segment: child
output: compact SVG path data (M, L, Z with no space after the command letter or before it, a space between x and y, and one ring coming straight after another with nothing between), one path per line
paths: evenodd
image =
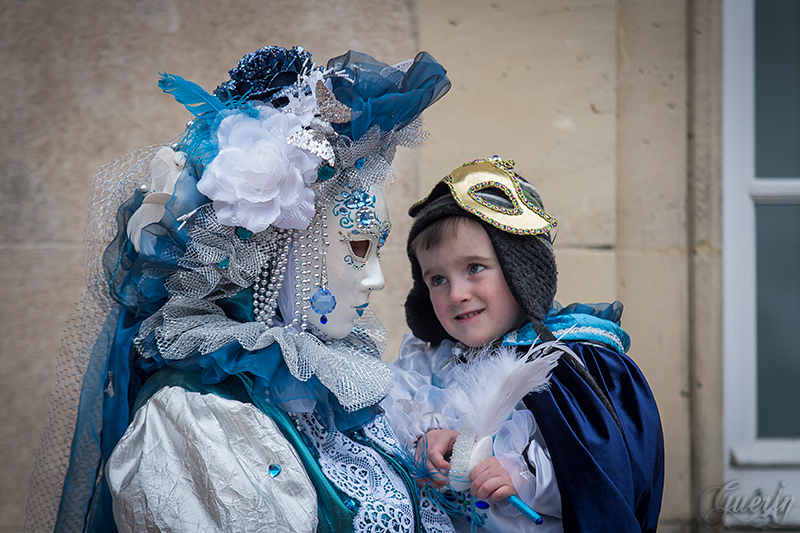
M395 388L383 405L400 442L427 460L428 469L441 472L423 480L436 489L456 480L453 471L459 451L459 437L475 413L484 414L502 401L503 394L487 397L499 381L513 383L517 369L502 377L497 362L513 351L521 364L538 361L553 370L548 383L511 405L500 426L489 434L490 456L468 470L469 479L457 493L444 488L446 499L460 507L461 516L473 523L455 521L458 531L482 526L489 531L656 531L663 486L663 435L655 401L642 373L624 353L630 344L627 335L619 326L622 304L574 305L562 310L553 300L556 292L556 266L549 234L557 222L544 212L537 191L512 171L513 162L496 158L465 163L437 184L429 196L408 210L414 220L407 244L414 284L406 303L407 321L414 335L406 337L395 365ZM507 501L513 495L542 515L543 524L537 527ZM465 390L464 374L474 374Z

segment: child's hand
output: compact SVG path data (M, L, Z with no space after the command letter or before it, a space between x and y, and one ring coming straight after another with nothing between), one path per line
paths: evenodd
M450 464L445 458L451 451L459 433L452 430L440 430L429 430L425 436L421 437L417 444L417 461L421 462L422 458L421 455L427 452L426 463L426 468L430 471L440 470L438 474L430 478L422 478L425 480L429 480L429 484L435 488L440 488L448 484L448 479L444 471L449 470ZM426 482L418 479L418 484L422 485Z
M472 481L470 489L471 494L481 500L486 500L490 498L495 501L499 501L513 495L517 494L510 475L501 465L496 457L492 457L476 465L469 476Z

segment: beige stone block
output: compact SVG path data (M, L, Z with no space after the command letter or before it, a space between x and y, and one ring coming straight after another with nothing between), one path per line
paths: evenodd
M623 247L670 248L684 248L686 244L686 210L687 62L686 39L687 23L685 5L673 2L652 2L644 0L618 3L618 23L619 55L617 147L619 232L618 241Z
M612 250L601 250L581 249L556 246L556 257L558 272L558 291L555 299L565 306L573 302L591 303L612 302L617 299L617 262L616 253Z
M425 0L418 2L419 43L443 63L453 84L451 91L425 118L433 137L423 154L423 182L426 190L455 167L471 159L496 155L517 160L517 171L535 185L543 196L546 209L560 219L564 244L612 245L615 237L616 42L614 2L534 2L527 0L462 2L458 0Z
M47 1L4 6L4 41L9 45L2 62L11 82L0 88L3 99L2 164L0 170L0 242L20 242L31 239L80 241L90 178L102 164L148 144L167 142L180 133L191 114L157 87L158 72L176 73L211 90L227 78L227 71L244 54L268 44L305 46L320 64L353 48L392 64L415 55L410 5L399 0L380 2L352 0L333 9L313 1L260 3L246 0L196 7L192 2L150 0L121 5L115 2L86 3Z
M74 281L82 279L81 252L79 248L57 245L30 247L22 245L0 245L0 283L3 293L0 303L0 402L4 407L0 412L0 447L3 451L3 464L0 470L0 527L20 528L27 495L27 486L44 427L50 394L55 387L55 361L69 314L73 312L82 290Z
M409 331L405 320L404 301L412 285L410 267L406 252L406 243L412 220L407 213L410 206L418 199L419 169L420 151L400 148L393 165L397 178L385 191L392 227L391 233L381 253L381 263L387 287L371 296L372 307L386 328L389 339L384 355L384 360L391 361L396 358L403 336Z
M691 71L689 123L690 223L693 252L691 296L692 302L692 423L694 470L694 518L700 519L708 509L701 506L702 496L709 488L723 486L725 457L723 442L723 384L721 217L721 107L722 4L714 0L702 0L691 5L689 16L691 21Z
M660 411L665 439L666 469L662 515L665 520L679 520L689 516L691 505L690 410L688 325L686 319L688 304L686 289L688 272L688 263L686 254L638 251L620 252L618 259L619 289L620 300L626 305L621 324L631 337L630 355L644 373L652 389Z
M724 468L726 460L723 441L723 393L724 381L722 349L722 261L720 255L701 253L693 259L694 277L692 296L692 334L691 359L692 444L694 460L694 491L695 517L709 510L700 508L701 497L709 488L722 486L724 482Z

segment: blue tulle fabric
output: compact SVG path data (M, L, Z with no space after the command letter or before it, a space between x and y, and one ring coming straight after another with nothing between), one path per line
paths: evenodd
M619 326L623 308L622 302L616 301L612 303L585 304L581 303L572 303L564 308L556 301L543 321L546 327L555 334L557 338L565 342L572 341L591 342L601 344L622 353L627 353L630 347L630 336ZM504 336L503 345L510 346L525 346L533 344L538 336L529 322L523 327Z
M196 186L198 179L193 167L187 167L176 182L175 191L167 205L165 214L160 222L148 225L141 231L140 250L136 251L128 238L126 230L128 221L136 210L142 205L143 194L137 190L119 209L117 215L118 234L103 254L103 264L111 297L136 316L153 314L165 303L168 295L164 283L169 276L179 269L178 260L184 255L188 241L188 230L182 227L177 218L211 201L198 192Z
M404 127L420 115L422 111L434 103L450 89L450 82L446 76L446 71L429 53L421 52L414 58L413 63L406 72L395 69L365 54L352 51L329 60L327 67L344 70L347 76L331 78L335 98L353 109L353 119L349 123L333 125L337 132L346 135L356 142L372 127L377 126L385 132Z

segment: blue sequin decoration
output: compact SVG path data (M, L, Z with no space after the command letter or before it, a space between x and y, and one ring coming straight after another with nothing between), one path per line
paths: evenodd
M373 211L365 210L358 213L358 219L359 223L363 226L367 226L373 223L376 219Z
M365 163L365 157L360 157L355 161L354 166L358 169L362 169Z
M279 475L281 471L281 467L279 465L275 464L271 464L268 469L268 472L270 476L274 478L275 477Z
M353 228L356 223L360 221L361 213L365 211L374 211L376 200L375 195L371 194L369 189L362 188L351 192L345 190L341 191L334 199L333 214L339 218L340 227L347 229ZM377 221L377 218L373 212L370 217Z
M219 268L223 269L227 269L229 267L230 263L230 261L228 257L224 258L218 263Z

